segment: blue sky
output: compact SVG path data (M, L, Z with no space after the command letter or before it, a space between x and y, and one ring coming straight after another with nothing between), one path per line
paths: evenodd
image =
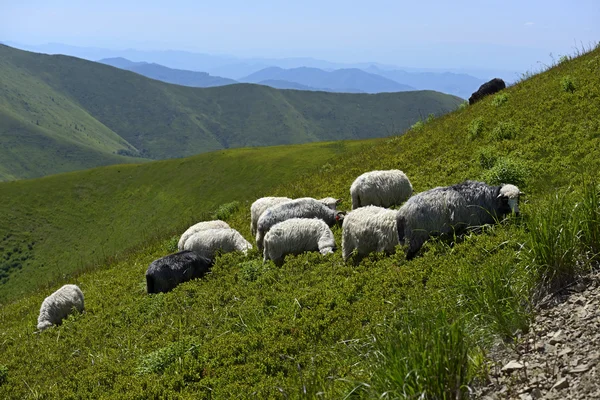
M35 0L1 0L0 27L0 40L29 44L40 44L51 42L118 49L133 48L150 50L175 49L250 57L313 57L342 62L359 62L374 61L405 66L439 68L460 66L525 69L539 62L549 62L551 53L556 56L573 52L576 45L587 45L600 39L600 0L492 1L430 1L424 0L400 1L366 0L324 1L305 0L301 2L244 0L194 1L183 0L161 1L108 0L102 1Z

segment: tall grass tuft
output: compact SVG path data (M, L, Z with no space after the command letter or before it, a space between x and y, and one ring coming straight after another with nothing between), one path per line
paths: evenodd
M528 244L527 259L536 270L540 281L545 290L555 291L571 283L576 278L580 230L579 223L577 217L579 213L569 200L566 193L557 193L548 202L532 211L529 219Z
M527 332L530 319L528 304L529 287L527 285L528 280L524 278L518 266L511 260L495 263L492 268L487 268L478 276L472 276L459 282L464 298L461 302L464 309L470 313L481 326L487 326L491 327L491 333L499 335L506 340L511 339L518 332Z
M600 257L600 187L594 180L590 183L585 185L583 191L581 200L579 204L580 226L580 239L582 250L589 261L598 261Z
M428 311L421 309L417 311L407 311L390 330L389 337L379 341L380 366L375 371L369 390L379 398L440 399L460 399L466 394L466 385L470 379L469 366L469 352L470 346L464 321L460 319L451 320L444 310Z

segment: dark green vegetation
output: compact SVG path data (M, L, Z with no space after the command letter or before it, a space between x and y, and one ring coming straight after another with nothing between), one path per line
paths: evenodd
M298 91L279 91L265 86L242 84L211 88L193 88L168 84L102 64L65 56L52 56L26 52L0 45L0 180L28 178L102 165L142 161L146 158L159 159L181 157L227 148L305 143L309 142L382 137L407 128L422 115L432 112L439 114L455 109L461 100L453 96L429 91L364 95Z
M273 188L302 175L323 165L336 155L347 154L377 140L366 141L324 142L301 145L228 150L204 154L184 159L166 160L138 165L119 165L51 176L39 179L0 183L1 202L0 209L0 303L24 294L30 288L62 281L77 271L104 262L106 258L165 234L181 232L195 221L214 217L227 218L235 207L232 202L237 200L240 208L248 208L250 201Z
M322 163L317 173L262 189L259 179L252 182L252 196L277 194L295 197L303 195L343 197L349 203L349 185L358 174L373 169L399 168L407 172L417 192L436 186L485 177L495 168L503 181L513 181L514 164L523 168L516 176L529 199L521 206L523 219L511 218L500 224L457 239L454 243L434 241L425 246L423 255L407 263L401 250L391 257L374 254L356 266L343 264L340 252L324 257L316 253L287 258L282 268L262 263L255 250L247 257L231 253L219 258L212 273L202 280L185 283L169 294L145 296L143 275L148 263L172 250L171 232L155 224L162 239L125 257L70 279L61 279L49 290L24 296L0 310L1 335L0 346L6 379L0 388L1 398L68 398L91 397L122 398L311 398L322 392L321 398L367 397L410 398L457 398L485 372L484 354L496 336L511 341L517 331L526 330L530 315L529 301L570 282L575 276L589 269L600 249L600 208L596 178L600 170L600 55L597 49L506 89L507 100L496 106L491 95L471 107L422 122L420 129L349 152ZM79 283L86 296L86 313L70 317L62 326L34 335L38 307L45 296L64 282ZM219 204L241 201L238 210L233 204L222 208L228 222L249 239L249 208L242 198L228 198ZM156 208L155 219L176 216L165 206ZM497 136L494 132L498 126L514 126L514 134ZM561 82L566 75L576 84L573 91L564 91ZM472 120L482 120L474 138L470 135ZM139 222L121 219L117 231ZM113 202L129 208L129 201L115 196ZM55 251L66 252L73 249L58 245ZM334 230L338 243L342 232Z

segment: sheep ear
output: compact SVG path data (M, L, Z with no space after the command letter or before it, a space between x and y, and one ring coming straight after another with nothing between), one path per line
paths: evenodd
M336 205L342 203L343 201L343 199L339 198L341 199L336 199Z
M526 196L526 193L522 192L520 192L519 195L521 197Z

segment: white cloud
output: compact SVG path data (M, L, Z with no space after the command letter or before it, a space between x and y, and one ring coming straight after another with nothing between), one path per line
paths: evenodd
M527 22L523 25L528 26L533 26L534 24L534 22Z

